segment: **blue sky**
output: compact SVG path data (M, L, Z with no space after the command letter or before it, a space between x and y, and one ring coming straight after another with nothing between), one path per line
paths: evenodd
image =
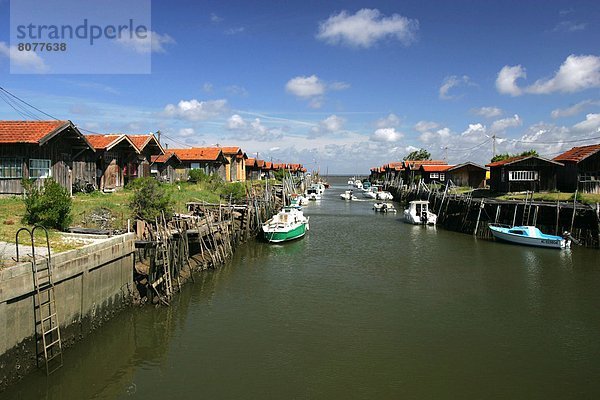
M0 85L48 113L91 131L141 133L161 130L172 148L187 145L240 145L249 154L268 159L297 162L332 173L366 173L371 166L402 159L410 150L422 147L453 164L469 160L485 164L492 155L491 135L496 134L498 151L516 152L532 148L550 157L575 145L599 143L600 131L600 3L596 1L337 1L258 2L176 1L152 3L152 73L136 75L50 74L42 58L19 60L40 74L10 75L9 1L0 0ZM0 101L0 119L23 119L11 107Z

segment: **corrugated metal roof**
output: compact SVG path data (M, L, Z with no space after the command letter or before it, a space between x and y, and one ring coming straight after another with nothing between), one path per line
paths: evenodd
M593 145L574 147L567 151L552 159L556 161L573 162L578 163L582 161L588 157L600 151L600 144Z

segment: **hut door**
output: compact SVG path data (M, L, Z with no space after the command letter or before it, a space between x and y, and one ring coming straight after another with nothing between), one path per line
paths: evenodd
M120 186L120 175L118 157L116 153L110 152L106 152L104 158L104 164L105 168L104 175L104 187L107 188L112 189Z
M54 169L59 173L55 176L55 180L68 190L68 191L72 196L72 176L71 159L71 155L67 153L61 153L59 157L58 168Z

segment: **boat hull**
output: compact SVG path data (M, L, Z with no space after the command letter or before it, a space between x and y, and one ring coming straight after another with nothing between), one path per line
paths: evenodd
M263 235L266 241L273 243L277 243L294 240L303 237L308 229L308 223L302 223L292 229L286 231L282 230L265 230L263 227Z
M561 249L570 247L570 242L564 239L558 239L542 238L522 236L518 236L510 233L504 232L493 226L489 226L492 234L496 239L509 243L528 246Z

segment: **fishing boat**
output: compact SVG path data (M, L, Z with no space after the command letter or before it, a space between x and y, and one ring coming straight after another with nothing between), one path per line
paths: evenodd
M437 219L437 215L433 213L428 210L429 202L425 200L417 200L409 202L408 208L404 210L404 218L405 222L417 225L436 225Z
M495 224L493 223L488 225L494 237L499 240L522 245L542 247L561 249L569 248L571 244L570 240L560 236L551 235L542 233L539 229L534 226L511 226L500 224Z
M325 187L323 183L313 183L315 184L311 184L310 189L315 189L319 195L323 196L325 189Z
M299 194L293 194L290 196L291 200L292 201L290 201L292 205L298 205L300 206L308 204L308 199L305 197Z
M382 202L378 202L373 205L373 209L377 212L391 213L395 213L397 212L393 205L389 203Z
M309 217L304 216L302 211L294 207L284 207L281 211L263 224L262 227L264 238L271 243L277 243L302 238L309 229Z
M357 200L356 195L355 197L352 190L346 190L344 193L340 194L340 197L345 200Z
M393 196L390 192L381 190L376 193L376 199L379 200L393 200Z
M362 189L363 185L362 186L362 181L360 179L356 179L353 184L354 187L358 189Z
M312 201L321 200L321 195L318 190L319 189L314 188L311 188L307 189L305 196L307 199Z

